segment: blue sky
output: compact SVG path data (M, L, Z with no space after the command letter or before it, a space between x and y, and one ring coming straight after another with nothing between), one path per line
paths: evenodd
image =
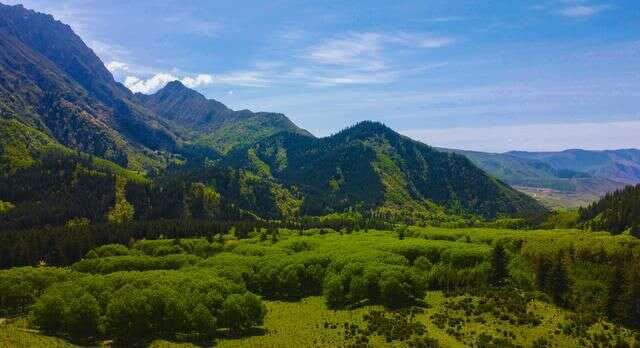
M21 2L27 7L46 12L67 23L93 48L117 78L133 90L149 94L170 80L179 79L192 88L235 109L283 112L300 126L319 136L328 135L361 120L378 120L403 133L432 145L487 151L624 148L640 148L640 6L637 0L435 1L151 1L29 0Z

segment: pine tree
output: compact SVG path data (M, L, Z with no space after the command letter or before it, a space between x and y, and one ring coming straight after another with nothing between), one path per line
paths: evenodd
M554 263L549 273L549 279L547 283L548 289L553 300L557 305L563 306L567 304L566 297L567 294L570 289L570 285L567 270L562 257L558 257Z
M618 312L618 304L623 296L623 286L625 281L625 277L624 270L622 265L616 265L614 271L609 280L607 288L608 289L606 303L606 312L608 316L611 320L617 320L620 316Z
M508 276L507 263L507 257L506 252L504 248L501 244L497 244L494 248L492 254L491 260L490 279L490 283L492 286L499 287L504 285L505 281Z

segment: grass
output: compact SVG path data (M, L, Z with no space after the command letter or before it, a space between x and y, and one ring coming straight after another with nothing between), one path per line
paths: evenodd
M10 348L60 348L73 347L75 346L61 339L45 336L40 334L36 331L28 329L26 324L26 320L22 319L16 320L12 320L0 319L0 347L5 348L5 347Z
M265 255L265 263L270 258L279 258L312 252L321 255L349 255L353 257L365 257L360 253L377 251L404 254L439 250L442 263L463 264L488 257L492 245L498 241L514 243L521 240L520 259L535 259L543 255L552 255L562 250L571 250L575 257L590 260L594 252L610 256L628 248L639 248L640 240L624 235L612 236L607 233L587 232L576 230L521 231L515 230L480 228L451 229L427 227L409 227L405 240L399 240L396 234L386 231L357 232L343 235L333 232L322 234L309 230L303 238L294 231L282 230L278 242L259 242L256 237L242 241L228 240L224 249L237 255ZM515 314L499 307L495 310L472 314L452 304L467 300L476 304L487 298L468 294L446 295L440 291L429 291L426 296L427 309L416 316L416 320L426 325L428 335L438 340L442 347L457 347L478 346L477 341L482 334L501 338L508 337L511 343L524 347L532 347L537 339L546 338L555 347L570 347L587 346L589 342L600 341L602 346L613 345L617 338L632 345L634 332L599 319L587 326L581 335L563 330L563 326L577 324L574 313L543 301L543 297L532 297L521 307L540 321L536 324L517 323ZM328 308L323 297L314 296L295 301L265 301L268 309L264 325L247 336L238 338L224 337L218 339L217 347L332 347L345 346L352 342L345 338L343 324L348 323L364 327L363 315L373 310L382 310L381 306L368 306L346 310L333 310ZM41 335L36 331L26 329L26 320L0 321L0 347L71 347L66 341ZM577 288L597 280L599 274L608 270L596 270L598 264L577 262L569 272L577 280L573 286ZM149 346L154 348L189 347L194 345L157 340ZM171 240L158 241L138 241L139 246L155 244L176 244ZM381 336L374 336L370 342L374 346L389 346ZM446 313L446 322L438 321L438 315ZM183 239L180 243L187 244L197 240ZM199 267L211 267L205 259ZM214 255L208 261L215 260L218 256ZM394 346L403 346L396 342Z
M224 338L219 340L217 346L223 348L246 347L335 347L344 346L349 342L344 339L342 324L346 322L363 325L363 315L373 309L382 309L376 305L349 310L329 310L321 297L309 297L297 302L267 301L268 313L262 330L256 330L253 336L238 338ZM516 337L512 342L530 348L534 341L543 336L553 342L553 347L576 347L581 346L578 338L556 332L558 324L567 322L568 312L543 302L535 300L529 304L528 309L542 318L540 325L534 326L506 324L489 314L482 315L487 323L481 323L470 321L465 323L461 331L464 336L463 340L458 339L436 326L431 318L432 314L445 312L445 297L442 292L436 291L428 293L427 301L431 307L415 319L426 324L429 336L437 339L442 347L458 348L472 346L480 332L497 337L503 336L505 332L513 332ZM63 340L42 335L35 331L26 329L24 319L19 321L0 325L0 347L75 347ZM197 346L187 343L179 343L162 340L156 340L149 345L150 348L184 348ZM379 336L371 341L373 347L383 347L390 346ZM591 334L601 332L604 323L600 322L590 329ZM630 331L623 330L622 336L630 344L632 337ZM338 324L336 328L324 328L325 322ZM452 311L451 316L464 313ZM103 342L100 346L108 346L108 342ZM393 346L403 346L396 342Z

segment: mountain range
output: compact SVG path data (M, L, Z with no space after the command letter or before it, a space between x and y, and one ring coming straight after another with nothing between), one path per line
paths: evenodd
M556 152L537 152L515 151L503 153L491 153L446 149L440 151L459 153L467 157L478 166L492 175L517 188L534 196L550 207L558 207L571 208L588 204L598 199L605 194L626 186L640 183L640 150L630 149L596 151L590 150L573 149Z
M185 217L238 219L247 217L285 219L303 215L320 215L348 211L372 212L430 220L443 220L450 216L474 216L484 218L533 215L547 212L537 201L508 185L561 188L572 180L586 180L611 175L622 158L628 158L625 181L632 182L637 155L618 153L598 162L581 155L574 155L581 163L565 169L571 157L540 153L488 154L439 150L402 136L380 123L363 122L329 137L318 138L296 125L283 114L244 110L234 111L174 80L152 95L135 94L116 81L98 57L68 26L47 15L16 6L0 5L0 199L3 210L0 214L0 223L12 227L65 223L71 219L86 218L93 222ZM612 187L620 183L612 179Z

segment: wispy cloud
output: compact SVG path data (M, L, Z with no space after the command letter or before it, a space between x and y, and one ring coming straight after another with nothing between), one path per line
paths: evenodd
M426 19L427 22L442 23L455 22L464 20L464 17L456 16L443 16L441 17L437 17Z
M414 50L434 49L452 45L458 40L454 37L434 35L434 34L400 32L392 33L366 32L351 32L321 42L304 49L303 61L298 63L306 67L295 70L297 77L307 80L310 85L325 86L355 84L372 84L387 83L395 80L407 72L418 72L435 67L431 65L403 66L400 62L394 61L394 51L397 47Z
M455 38L447 36L442 36L427 34L420 34L399 32L393 34L370 32L364 32L362 33L349 33L340 37L327 40L321 43L308 48L306 58L316 63L338 65L357 65L373 66L376 70L383 67L379 57L386 47L390 45L398 45L417 48L438 48L451 45L456 42Z
M377 33L350 33L343 37L327 40L308 49L305 57L315 63L333 65L366 65L373 70L377 70L383 66L380 60L379 54L382 50L383 46L384 36Z
M575 18L588 18L596 15L610 8L610 5L584 5L579 4L571 6L560 9L558 13L566 17Z
M191 34L208 37L217 37L220 33L222 29L222 24L216 21L198 19L192 14L176 14L176 15L164 18L163 20L173 26L176 31L180 31Z

